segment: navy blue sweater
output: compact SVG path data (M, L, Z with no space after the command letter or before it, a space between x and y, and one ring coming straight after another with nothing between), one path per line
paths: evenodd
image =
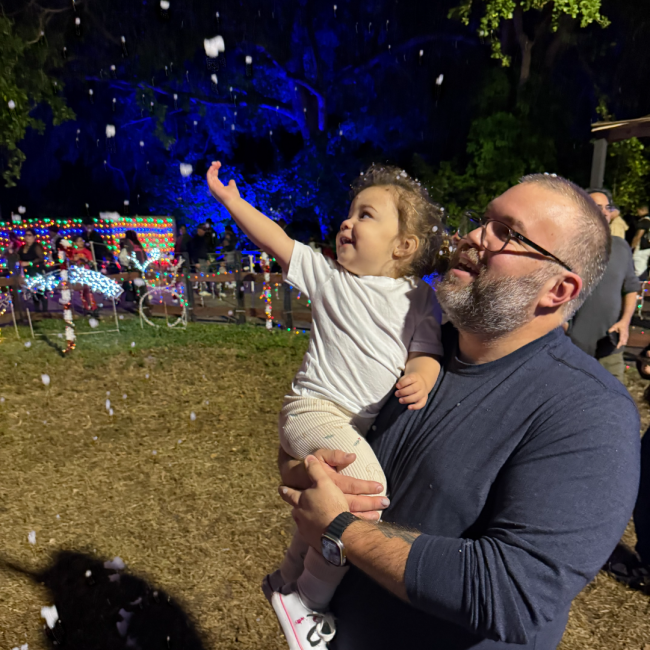
M457 360L457 333L449 326L443 327L445 358L441 375L422 411L408 411L392 398L379 415L369 439L386 473L391 504L383 520L418 529L423 534L415 540L407 561L405 580L410 606L389 593L353 566L337 591L332 607L339 628L331 650L393 650L399 648L449 650L518 648L552 650L562 638L571 601L597 573L620 538L631 515L638 487L640 430L637 408L625 388L593 359L580 350L559 329L499 360L474 367Z

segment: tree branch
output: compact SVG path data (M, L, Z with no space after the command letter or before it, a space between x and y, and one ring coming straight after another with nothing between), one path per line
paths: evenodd
M366 62L358 66L351 65L341 69L334 78L333 83L337 83L343 76L355 75L365 71L379 64L386 62L394 56L408 51L412 49L433 41L448 41L468 45L477 46L479 41L462 36L456 36L445 34L432 34L425 36L415 37L404 43L390 50L375 56Z
M106 83L112 87L131 91L137 88L145 90L150 90L154 93L169 97L173 97L173 91L168 91L143 82L132 83L111 79L103 79L98 77L90 76L85 80ZM190 95L186 93L180 93L188 98L190 103L216 107L218 106L234 108L232 101L228 100L212 100L205 97L199 97ZM243 101L239 101L236 106L262 108L285 116L296 122L298 122L293 112L281 106L276 111L276 107L268 104L253 104Z

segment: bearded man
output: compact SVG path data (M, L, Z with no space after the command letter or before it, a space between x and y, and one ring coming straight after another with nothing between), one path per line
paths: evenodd
M352 565L331 604L338 630L329 647L338 650L428 649L445 650L552 650L561 640L572 600L596 574L618 542L632 513L638 485L639 459L639 417L628 392L596 361L573 345L561 328L599 281L607 264L610 241L609 227L592 199L570 181L549 175L531 175L492 201L480 222L461 241L449 270L437 289L438 298L450 321L443 329L444 359L442 372L425 408L413 412L401 404L403 390L385 406L368 438L387 475L390 506L384 507L385 498L355 495L376 494L376 485L337 474L354 456L323 450L301 462L280 455L281 497L293 507L293 516L303 537L331 561ZM369 511L383 509L383 522L377 523Z

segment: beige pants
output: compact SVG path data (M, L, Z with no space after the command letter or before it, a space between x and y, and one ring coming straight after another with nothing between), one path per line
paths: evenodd
M347 453L355 453L357 457L354 463L341 473L355 478L377 481L386 487L385 475L375 455L365 437L374 420L369 418L360 417L333 403L326 400L293 396L286 396L279 418L279 428L280 442L285 452L295 458L301 459L321 448L341 450Z
M383 470L365 437L374 419L360 417L329 401L295 396L286 396L279 418L279 431L281 447L292 457L301 459L321 448L340 450L355 453L357 457L353 464L340 473L359 479L377 481L385 487L381 495L385 495L386 480ZM312 575L311 585L321 583L323 594L327 595L326 600L343 578L347 569L333 566L306 543L296 531L281 567L282 578L287 582L300 581L303 571Z

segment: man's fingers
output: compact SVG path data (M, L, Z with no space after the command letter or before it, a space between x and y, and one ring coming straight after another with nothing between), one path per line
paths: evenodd
M369 512L352 512L352 514L362 519L369 521L380 521L380 514L376 511L371 511Z
M290 488L286 486L280 486L278 491L282 499L287 503L293 507L297 507L300 499L301 491Z
M312 481L316 484L320 484L331 480L325 469L315 455L308 455L304 461L307 472Z
M340 450L324 449L318 449L313 455L331 467L341 470L346 468L356 459L356 455L353 453L347 453Z
M355 496L351 495L346 495L346 497L350 511L359 512L363 512L380 511L386 509L390 504L390 500L384 496L375 496L359 495Z
M346 496L361 495L370 495L382 492L384 488L381 484L375 481L371 481L363 480L339 474L334 474L329 476L334 483Z

